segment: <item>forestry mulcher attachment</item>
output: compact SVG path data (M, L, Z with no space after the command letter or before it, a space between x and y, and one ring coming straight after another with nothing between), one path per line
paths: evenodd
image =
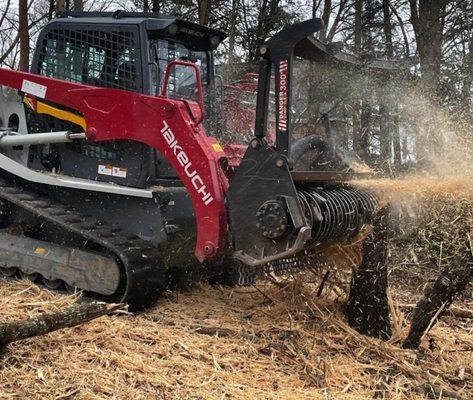
M0 69L0 116L3 128L0 134L0 266L2 275L27 277L53 289L80 289L90 296L114 302L125 302L135 309L148 305L166 288L169 268L198 264L224 270L231 268L249 273L297 264L300 254L354 237L372 218L379 204L373 194L353 188L344 183L355 175L339 159L330 140L306 133L296 141L292 131L292 108L293 62L300 58L358 69L364 64L354 57L334 52L311 36L323 27L320 19L298 23L280 32L261 47L254 137L241 153L241 145L221 145L211 131L215 115L219 113L213 52L226 37L222 32L179 19L119 11L114 13L64 13L41 29L30 73ZM309 171L295 168L298 157L311 151L333 155L330 172L316 166ZM276 118L268 117L270 107Z

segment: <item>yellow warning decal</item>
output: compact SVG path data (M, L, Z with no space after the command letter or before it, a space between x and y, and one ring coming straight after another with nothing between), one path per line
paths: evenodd
M62 120L68 121L80 126L86 131L86 123L85 119L81 116L71 112L64 110L59 109L50 105L44 103L40 101L36 101L36 107L34 101L27 96L26 95L22 101L38 114L46 114Z
M86 131L86 123L84 118L78 115L68 111L62 110L38 101L37 104L36 112L40 114L47 114L62 120L68 121L80 126Z
M224 151L220 144L218 143L213 143L212 146L215 152L224 152Z
M46 251L46 249L41 247L37 247L34 252L36 254L44 254Z

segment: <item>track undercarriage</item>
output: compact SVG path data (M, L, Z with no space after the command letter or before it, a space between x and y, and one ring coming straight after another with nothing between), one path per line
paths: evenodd
M149 243L136 236L124 234L120 228L78 213L38 191L29 190L0 178L0 194L3 220L2 239L0 270L5 277L25 277L43 284L51 289L83 290L87 296L107 301L128 303L132 309L142 308L152 303L164 290L166 283L166 269L160 259L157 249ZM22 226L22 235L11 235L5 232ZM55 237L55 244L40 239L47 231L48 238ZM15 225L16 218L20 221L20 225Z

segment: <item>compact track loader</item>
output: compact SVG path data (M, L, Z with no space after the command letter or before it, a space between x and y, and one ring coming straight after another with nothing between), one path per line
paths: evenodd
M306 59L354 70L368 66L355 57L335 51L311 36L323 27L320 19L298 23L278 33L260 48L260 55L254 137L245 145L217 140L211 129L220 113L213 52L226 37L223 32L175 18L119 11L112 13L65 13L48 23L39 34L30 73L0 69L0 116L2 124L0 147L0 270L6 277L26 277L53 289L83 290L87 295L108 301L127 302L133 310L149 305L167 287L167 271L174 266L198 264L237 269L242 275L297 265L309 251L354 237L377 211L378 201L372 193L352 188L345 182L357 175L340 161L330 140L306 132L297 139L293 131L293 66L297 59ZM312 151L331 156L330 170L319 167L301 170L296 167L299 157ZM368 68L383 70L391 68L386 63L373 61Z

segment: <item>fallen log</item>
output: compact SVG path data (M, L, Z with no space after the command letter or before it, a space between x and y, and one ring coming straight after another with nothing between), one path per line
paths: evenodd
M10 343L45 334L61 329L76 326L92 320L99 317L124 308L124 304L112 304L93 302L95 303L75 304L63 310L52 313L44 314L25 320L9 322L0 324L0 350Z
M444 316L448 317L452 317L460 319L473 319L473 311L460 308L456 307L452 307L443 311L439 314L439 318ZM416 304L400 304L399 307L403 310L407 312L411 312L415 310Z
M417 304L413 312L412 321L408 335L403 344L403 348L416 349L418 347L425 336L435 324L442 313L445 313L457 295L462 292L471 281L473 274L473 258L467 254L463 254L456 257L449 266L442 271L433 285L424 296Z

